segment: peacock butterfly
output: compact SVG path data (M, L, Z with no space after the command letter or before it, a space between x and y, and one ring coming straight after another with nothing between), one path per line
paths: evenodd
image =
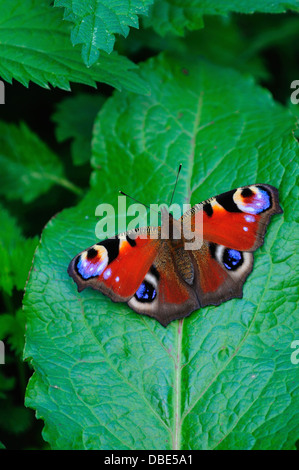
M271 216L283 212L279 204L278 190L269 184L255 184L242 187L226 192L196 205L176 221L167 210L163 209L161 227L148 227L136 229L100 242L75 256L68 266L68 273L76 282L79 292L88 287L98 290L115 302L126 302L135 312L153 317L165 326L174 320L186 317L199 308L209 305L216 305L233 298L241 298L243 284L253 268L253 252L263 244L265 232ZM201 217L203 242L199 250L185 250L184 245L184 235L179 239L173 236L176 227L187 219L193 228L197 227L196 217ZM161 236L166 225L170 228L168 240ZM154 232L159 235L152 238Z

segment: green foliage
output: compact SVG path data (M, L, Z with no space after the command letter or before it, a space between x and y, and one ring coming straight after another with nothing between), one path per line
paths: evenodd
M1 409L0 422L0 428L4 429L14 434L19 434L27 430L31 423L32 417L28 410L22 406L16 406L11 403L11 404L0 402Z
M249 13L259 12L266 13L280 13L285 12L290 9L295 11L299 11L299 5L298 0L259 0L258 2L255 0L228 0L230 1L222 0L197 0L197 3L200 4L200 8L204 14L223 14L228 12Z
M150 9L148 18L145 18L144 23L147 26L152 26L156 32L162 35L169 33L184 35L185 29L191 30L195 30L204 26L203 15L224 15L231 12L246 13L262 12L267 13L279 13L284 12L289 9L299 11L299 4L297 0L287 2L278 0L274 1L265 0L257 2L256 0L245 0L241 1L237 0L194 0L159 0L154 3Z
M25 318L23 310L19 309L15 315L9 314L2 314L0 317L0 339L2 340L8 337L8 343L13 351L15 351L17 355L21 356L24 346L25 322ZM26 274L28 275L29 270Z
M25 324L25 320L24 311L20 308L15 312L12 295L15 290L23 291L27 280L32 263L33 256L38 242L38 238L25 238L15 218L11 216L7 210L0 203L0 263L2 267L0 275L0 291L2 291L6 312L0 315L0 340L5 342L5 364L10 364L12 361L11 353L14 353L15 357L14 361L19 363L20 370L24 368L21 359L24 346ZM17 404L12 400L11 395L16 384L14 379L5 376L0 370L0 432L6 431L10 434L18 434L27 431L32 421L32 413L21 404Z
M298 122L299 122L299 106L294 104L290 103L289 108L291 111L296 117ZM299 138L299 129L297 128L294 133L295 136L298 140Z
M23 236L20 228L15 220L1 204L0 206L0 231L1 235L0 246L0 264L2 267L0 274L0 287L6 294L11 295L14 287L19 290L23 290L24 289L32 262L33 255L37 245L38 241L37 237L27 239ZM4 318L0 317L0 321Z
M0 416L0 433L6 432L10 435L17 435L28 430L32 421L32 413L21 405L16 405L11 398L11 395L15 386L15 381L11 378L7 378L0 372L0 407L1 411ZM2 340L2 317L5 315L0 315L0 337ZM0 441L0 449L6 448ZM23 339L24 337L24 329L23 331Z
M296 288L292 280L297 266L294 199L296 191L298 145L291 134L296 122L289 112L273 102L268 93L234 71L217 67L201 61L191 64L160 56L141 66L142 75L151 85L151 96L146 98L127 93L118 93L108 100L100 112L94 129L92 190L77 207L63 212L44 229L41 247L38 251L24 302L28 319L25 357L31 360L36 371L27 388L26 404L35 408L45 422L44 436L53 448L98 449L188 449L237 448L248 449L295 448L298 398L295 383L296 368L290 362L290 344L295 337ZM121 187L138 199L160 203L169 199L178 162L184 163L175 201L182 204L190 196L192 204L231 188L253 182L266 182L279 187L284 214L271 223L264 246L256 254L254 271L245 285L244 298L199 311L183 321L173 323L166 329L154 320L141 316L93 291L78 292L65 271L69 261L78 251L95 242L95 208L99 202L116 203L116 189ZM120 170L121 166L126 168L126 180ZM288 296L280 295L287 286Z
M204 25L202 13L202 9L199 2L180 0L162 0L154 3L150 9L148 18L144 18L144 26L152 26L155 31L163 36L168 33L176 34L180 36L184 36L185 29L194 30L202 28Z
M75 25L72 32L71 38L74 45L83 43L82 54L85 63L89 66L93 65L99 58L99 50L105 51L109 54L112 52L115 40L115 34L121 34L126 37L129 32L129 27L133 27L138 28L138 15L147 13L148 7L154 0L122 0L115 3L108 0L86 0L83 2L79 0L55 0L54 5L65 8L65 19L72 21Z
M6 392L7 392L13 389L14 385L14 381L15 382L13 378L9 378L5 377L0 371L0 399L6 398L5 397Z
M17 126L0 122L0 163L2 170L0 176L0 194L10 199L21 199L25 202L29 202L48 190L53 184L58 183L63 184L64 181L63 168L61 163L54 153L50 151L44 143L23 123Z
M104 101L104 97L100 95L79 94L71 98L67 98L62 102L58 104L56 113L53 116L53 121L57 123L56 132L57 141L61 142L72 138L71 151L74 165L81 165L89 161L91 156L91 145L92 129L95 118L101 107ZM79 108L80 113L77 112Z
M72 46L69 39L70 31L70 24L62 21L60 11L52 8L39 0L0 0L1 15L0 30L0 76L5 80L11 83L13 77L27 87L30 80L39 85L47 88L51 85L66 90L70 90L70 81L95 86L95 82L103 82L119 89L126 88L132 91L143 93L148 91L145 83L132 71L136 66L124 57L120 57L115 53L110 55L106 53L102 54L99 60L89 70L82 62L79 49Z
M0 0L0 79L5 82L5 105L0 105L0 340L5 344L5 364L0 365L0 449L46 448L40 432L53 449L294 449L298 434L298 366L291 363L292 341L299 338L297 326L298 220L298 105L290 104L291 82L298 79L297 45L299 25L299 0L273 0L132 0L71 0ZM169 202L179 162L183 164L174 202L193 204L239 185L262 182L277 186L284 213L272 219L263 245L255 254L254 269L244 286L244 298L199 310L186 319L164 328L153 319L135 314L124 304L115 304L98 292L88 290L78 293L66 270L72 256L95 242L95 206L104 201L116 206L120 188L146 204Z

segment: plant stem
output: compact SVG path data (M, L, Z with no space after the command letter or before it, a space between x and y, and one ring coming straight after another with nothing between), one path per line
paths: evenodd
M58 182L59 184L67 189L80 196L82 196L84 192L82 189L67 179L61 178Z
M75 194L81 196L84 194L84 190L79 187L67 179L68 178L59 177L55 175L51 174L46 174L47 178L51 180L57 184L69 190Z

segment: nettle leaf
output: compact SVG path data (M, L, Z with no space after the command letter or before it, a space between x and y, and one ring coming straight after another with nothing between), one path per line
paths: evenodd
M143 64L141 70L151 85L151 96L143 97L127 93L117 93L105 103L98 116L94 130L91 191L77 207L65 210L49 222L43 233L26 292L24 303L27 319L26 357L36 370L27 387L26 405L36 409L38 418L45 420L44 437L55 449L293 449L298 435L298 389L295 378L298 370L291 360L291 342L299 336L295 329L297 301L295 275L298 264L298 235L295 222L298 145L293 136L296 121L289 111L273 101L269 93L235 71L214 66L204 61L178 61L162 55ZM271 221L263 247L256 252L254 269L244 286L244 298L231 300L219 306L201 309L184 320L172 322L166 329L153 319L136 314L125 305L114 303L100 293L88 289L80 293L66 272L71 257L95 242L95 208L100 203L112 203L117 209L117 192L120 188L146 204L169 202L179 162L184 164L174 201L196 203L214 195L241 185L264 182L278 186L284 213Z
M192 30L203 28L203 15L224 15L231 12L244 13L252 13L256 12L271 13L281 13L290 9L295 11L299 11L299 7L298 0L285 1L277 0L272 1L266 0L208 0L156 0L154 4L150 7L148 17L144 19L145 26L152 26L156 32L162 35L169 33L183 35L185 29Z
M32 264L33 257L38 241L38 237L30 238L25 238L22 233L14 217L0 204L0 230L1 234L0 245L0 263L1 267L0 278L0 287L6 294L11 295L14 287L19 290L23 290L28 277L29 271Z
M7 338L7 342L11 348L17 355L21 356L24 348L25 322L25 318L24 313L22 309L18 309L16 313L14 314L9 313L0 315L0 340Z
M71 25L62 20L61 12L38 0L0 0L1 15L0 26L0 77L11 84L13 78L26 86L32 81L40 86L48 89L50 85L66 90L70 90L70 82L76 82L96 87L96 82L102 82L119 89L126 89L140 93L147 93L148 89L144 81L132 71L138 67L125 57L121 57L116 53L109 54L103 53L93 67L87 68L81 58L80 48L74 48L70 41Z
M72 97L66 98L60 103L57 105L57 109L55 113L52 117L52 120L57 124L56 129L56 136L58 141L61 142L72 138L71 148L72 158L75 165L81 165L89 161L91 156L91 146L92 130L95 118L106 98L99 94L97 95L85 94L81 93Z
M82 56L86 65L91 66L98 60L100 54L100 50L110 54L113 49L115 41L115 34L120 34L126 37L129 33L129 27L133 27L138 28L138 15L147 13L148 7L155 0L122 0L115 2L108 0L86 0L83 2L80 0L55 0L54 6L65 8L65 19L73 22L75 25L72 31L71 38L73 44L83 44L82 51Z
M168 33L176 34L180 36L184 36L185 29L192 30L200 29L204 26L203 13L201 6L201 2L192 0L161 0L157 1L150 7L148 16L143 18L143 23L145 27L152 26L157 33L163 36Z

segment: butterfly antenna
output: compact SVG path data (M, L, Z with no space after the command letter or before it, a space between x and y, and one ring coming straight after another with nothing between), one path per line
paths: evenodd
M181 165L180 163L177 175L175 184L172 195L171 200L169 206L171 206L175 192L178 180L179 175L182 167L182 163Z
M141 204L146 207L155 212L158 212L156 211L149 206L139 201L131 196L130 196L122 191L120 189L119 193L127 197L128 197L138 203Z

